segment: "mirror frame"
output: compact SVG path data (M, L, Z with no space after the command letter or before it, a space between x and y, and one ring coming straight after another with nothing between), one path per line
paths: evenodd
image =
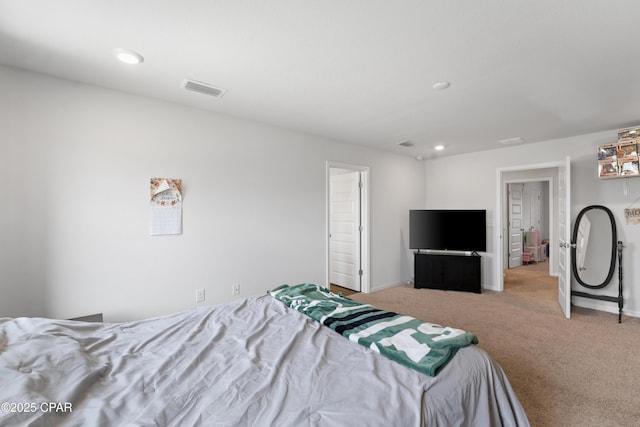
M607 207L600 205L591 205L582 209L578 215L575 222L572 237L571 251L573 275L580 285L592 289L599 289L608 285L612 278L615 270L617 250L617 232L615 219L611 211ZM610 220L612 237L611 244L611 256L609 272L605 280L601 284L595 285L591 285L584 282L580 277L578 273L576 259L576 247L575 243L577 240L578 227L583 216L589 211L596 209L604 210L608 215Z

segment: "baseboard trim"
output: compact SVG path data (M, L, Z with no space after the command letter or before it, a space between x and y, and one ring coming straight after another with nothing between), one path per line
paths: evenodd
M580 297L574 296L572 299L572 305L583 308L592 309L606 312L614 314L618 314L618 308L617 304L613 303L599 302ZM632 311L628 310L623 307L622 314L627 316L636 317L640 317L640 312L633 310Z
M371 288L370 292L382 291L382 290L394 287L402 286L405 287L413 287L412 281L408 280L406 281L397 283L385 284L376 286Z

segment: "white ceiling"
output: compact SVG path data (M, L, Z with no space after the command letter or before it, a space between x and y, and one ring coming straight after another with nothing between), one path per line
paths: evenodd
M530 143L640 124L640 0L627 0L180 0L0 0L0 63L69 79L201 108L332 138L426 158L504 147L498 140L520 137ZM224 98L216 99L181 88L185 78L206 82L227 90ZM114 60L113 48L131 48L144 56L144 63L133 67ZM432 85L443 80L452 83L448 90L433 90ZM408 149L397 145L407 139L416 145ZM436 155L433 146L440 143L447 147Z

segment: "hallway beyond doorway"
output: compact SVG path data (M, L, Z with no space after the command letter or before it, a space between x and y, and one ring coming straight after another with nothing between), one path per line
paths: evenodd
M557 299L558 295L558 278L549 275L549 266L548 261L532 263L518 267L504 270L504 292L519 294L535 300L539 303L556 308L558 305Z

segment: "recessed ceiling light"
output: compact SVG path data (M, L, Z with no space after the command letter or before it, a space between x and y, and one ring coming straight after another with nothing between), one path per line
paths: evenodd
M424 160L424 157L420 155L416 155L418 156L415 156L415 160L420 161Z
M440 144L435 146L434 145L434 149L438 151L444 150L444 145Z
M128 64L138 64L143 62L144 58L138 53L134 51L120 48L114 49L114 53L117 59L122 62Z
M450 87L450 82L438 82L433 85L433 89L438 90L442 90L446 89Z

